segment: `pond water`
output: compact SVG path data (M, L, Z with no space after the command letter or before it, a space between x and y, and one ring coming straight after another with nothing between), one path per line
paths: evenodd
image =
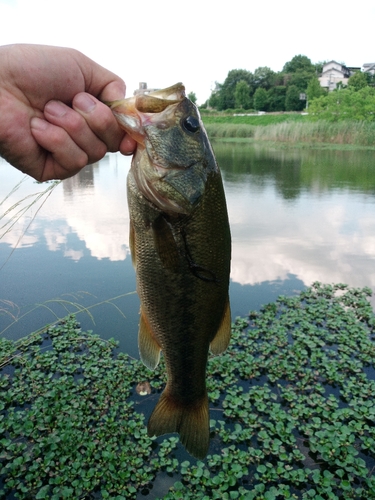
M339 282L358 287L368 286L375 292L375 165L373 151L354 151L307 149L283 149L254 144L214 142L213 146L223 174L233 241L233 252L230 291L233 318L246 315L250 311L276 299L279 294L293 295L315 281L327 283ZM0 159L0 217L5 214L0 221L0 332L7 337L17 339L71 312L76 312L83 328L92 330L104 338L114 338L120 342L120 349L138 358L137 339L139 301L135 291L135 275L131 263L128 242L129 223L126 196L126 178L131 159L113 153L45 193L53 184L39 184L19 172Z

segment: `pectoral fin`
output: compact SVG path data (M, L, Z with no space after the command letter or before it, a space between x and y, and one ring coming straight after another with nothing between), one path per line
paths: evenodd
M138 343L140 355L142 361L148 369L154 370L159 362L161 349L154 336L152 332L149 324L141 308L140 321L138 337Z
M229 298L228 298L220 326L215 336L210 345L210 349L213 354L216 355L220 354L226 350L229 344L231 331L231 314L230 309Z
M180 258L177 246L170 226L163 216L159 216L152 224L153 234L155 247L163 267L171 270L176 271L178 267Z

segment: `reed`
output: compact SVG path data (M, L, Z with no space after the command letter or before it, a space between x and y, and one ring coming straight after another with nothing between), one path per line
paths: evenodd
M303 123L287 122L266 126L256 127L253 137L257 140L265 140L285 142L329 143L342 144L349 144L365 146L371 146L375 145L375 124L370 122L363 122L347 121L337 122L317 121Z
M47 183L41 184L38 183L38 186L42 186L40 191L30 194L19 200L0 214L0 240L9 232L10 232L13 227L32 207L37 208L30 222L22 235L24 234L31 223L35 218L37 214L52 193L52 192L62 181L52 181ZM25 175L19 183L17 183L4 199L0 201L0 210L2 210L5 203L22 185L29 177Z
M258 141L267 141L293 143L309 143L313 144L320 143L347 144L370 147L375 145L375 122L353 121L349 121L331 122L320 120L318 121L287 121L265 125L242 124L226 123L210 123L206 124L206 129L210 138L251 138Z
M254 137L254 132L257 127L252 125L243 124L221 123L215 124L209 124L205 125L206 130L209 137L214 138L250 138Z

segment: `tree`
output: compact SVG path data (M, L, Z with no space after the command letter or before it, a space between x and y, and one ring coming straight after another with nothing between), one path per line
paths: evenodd
M286 111L301 111L305 106L305 101L301 100L300 99L300 91L297 86L293 85L290 85L287 89L285 103L285 107Z
M235 96L235 107L237 108L250 109L251 107L250 88L247 82L243 80L240 80L236 85L234 96Z
M197 98L195 93L194 92L190 92L187 97L195 104L196 104Z
M228 72L228 74L223 84L220 85L220 89L216 91L216 104L217 109L222 110L235 107L235 91L237 83L242 80L246 82L249 86L250 90L250 94L252 94L253 82L253 75L246 70L240 69L236 69Z
M253 101L254 109L260 111L266 111L268 100L268 96L267 92L264 88L260 87L258 87L255 92L253 97Z
M369 82L368 75L360 71L356 71L348 80L348 88L353 89L351 90L357 91L367 86L368 86Z
M215 89L211 91L211 95L208 100L208 106L219 110L222 108L220 108L221 100L220 93L222 86L219 82L215 82Z
M258 67L254 72L254 85L256 88L261 87L267 89L271 88L274 84L276 73L270 69L271 68L264 66L266 67Z
M285 111L285 105L286 93L287 87L279 85L271 88L267 91L268 97L268 111L272 112L281 111Z
M292 58L292 60L286 63L285 64L282 71L285 73L294 73L298 71L302 71L315 72L315 67L307 56L301 55L297 55Z
M347 120L370 121L375 121L375 115L373 111L375 108L375 88L367 86L356 91L352 88L348 88L337 91L329 92L318 98L313 99L309 104L309 114L317 119L321 119L329 121Z
M243 69L235 69L229 71L223 84L216 83L216 87L208 101L208 105L220 111L232 108L251 108L252 102L254 109L270 111L301 110L305 107L305 101L299 101L299 94L307 92L310 100L310 93L315 99L322 91L316 76L322 69L323 62L313 64L307 56L299 54L295 56L283 66L283 72L275 72L266 66L260 66L252 73ZM257 97L254 102L255 91L261 88L267 92L257 92ZM288 96L288 109L286 106ZM293 87L290 91L288 87ZM309 92L306 91L309 86Z
M314 77L310 79L310 80L307 87L307 96L309 101L315 98L317 98L326 93L326 92L321 86L319 81L317 77Z
M312 77L316 77L314 71L299 70L294 73L290 75L290 78L288 82L288 86L290 85L294 85L298 88L300 92L306 92L307 87L312 78Z

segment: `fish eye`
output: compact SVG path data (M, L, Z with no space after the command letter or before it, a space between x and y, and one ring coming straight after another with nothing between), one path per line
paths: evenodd
M189 116L183 120L182 125L185 130L192 133L195 133L200 130L200 127L198 119L193 116Z

